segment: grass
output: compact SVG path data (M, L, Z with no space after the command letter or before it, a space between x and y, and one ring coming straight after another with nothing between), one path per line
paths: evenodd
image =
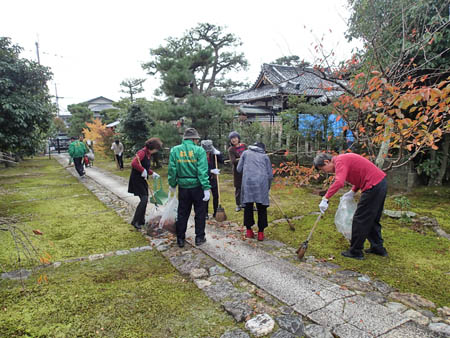
M340 199L337 194L330 201L329 209L318 225L308 248L307 255L314 255L317 259L330 261L340 265L344 269L354 270L366 274L375 279L379 279L404 292L416 293L436 303L437 306L448 306L450 302L450 281L448 273L450 272L450 244L447 239L438 237L431 229L416 228L411 224L406 224L401 220L396 220L383 216L381 222L383 226L382 232L389 254L388 258L371 255L366 255L366 260L360 261L343 258L340 253L348 248L348 242L336 229L333 219ZM317 210L321 197L313 193L314 187L304 188L297 188L287 184L276 184L271 188L271 193L288 217L305 216L299 220L292 221L296 228L295 232L290 231L287 223L280 223L269 226L266 230L266 238L275 239L296 248L305 240L317 216L309 214ZM415 211L421 216L431 216L436 218L443 229L450 234L450 217L447 212L450 208L450 187L424 188L417 189L406 195L411 201L411 211ZM229 221L243 224L243 212L235 212L234 188L231 174L223 170L220 176L221 196L221 203L225 210ZM268 213L269 222L284 217L272 201ZM393 194L389 193L385 207L389 209L396 209ZM166 169L158 171L167 183ZM212 213L212 203L210 203L210 213Z
M36 271L25 283L25 289L18 281L0 280L0 337L7 337L179 337L219 337L227 330L235 326L234 320L223 311L192 283L179 274L157 250L119 256L115 256L92 262L88 261L64 264L56 269L50 267ZM148 244L140 233L131 230L131 226L104 205L89 191L55 161L44 158L23 161L16 168L0 169L0 217L6 219L16 219L15 225L24 231L43 257L47 251L54 261L140 246ZM17 254L10 233L0 230L0 269L6 271L18 269ZM28 267L40 263L36 261L24 260L23 255L21 265ZM48 283L38 283L39 276L47 276ZM43 235L34 235L32 230L40 229Z

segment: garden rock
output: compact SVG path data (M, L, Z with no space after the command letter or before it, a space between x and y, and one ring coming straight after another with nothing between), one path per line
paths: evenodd
M216 275L220 275L225 273L226 271L226 269L222 267L215 265L209 269L209 273L211 276Z
M435 332L441 333L445 335L446 337L450 337L450 325L448 325L444 323L432 323L428 325L429 329Z
M2 279L21 280L27 279L32 273L32 271L31 270L21 269L20 270L9 272L2 273L1 276Z
M221 283L214 284L212 285L204 288L205 291L208 296L209 297L215 301L220 301L225 298L230 297L233 293L238 293L236 288L229 282L223 282Z
M197 269L192 269L190 272L190 277L193 279L199 279L204 277L208 277L208 273L205 269L201 268L195 268Z
M224 303L223 302L223 306L226 311L233 316L234 319L238 322L242 322L247 319L246 318L252 314L252 310L250 306L244 303L237 301L228 301Z
M234 330L225 332L220 338L250 338L250 336L245 332L240 329L236 329Z
M312 324L305 326L305 336L308 338L333 338L333 336L329 330L324 327L320 325Z
M422 307L427 308L434 308L436 307L434 303L416 294L409 293L405 293L393 292L389 294L389 297L393 299L401 302L406 305L417 309Z
M404 305L400 303L394 302L389 302L385 304L384 305L390 309L399 313L401 313L405 312L408 308Z
M246 329L250 331L250 333L257 337L263 336L268 334L271 333L274 327L275 323L273 319L267 314L260 314L246 322L245 327Z
M387 301L386 299L381 293L377 292L373 291L375 292L369 292L365 294L365 297L376 303L381 304L386 302Z
M301 317L293 315L283 315L276 318L275 319L279 326L283 329L289 332L298 336L303 336L304 332L304 325L302 320Z
M211 282L206 280L205 280L198 279L194 280L194 282L199 289L204 289L206 287L210 286L212 283Z
M437 312L440 316L445 317L450 317L450 308L446 306L445 306L441 308L439 308L438 307Z
M280 329L275 332L275 333L271 335L271 338L294 338L299 337L285 330L281 329Z
M425 326L429 324L430 323L430 319L423 315L419 312L412 309L410 309L402 313L406 316L410 318L417 323Z
M377 280L372 283L372 284L378 291L385 295L390 294L388 293L393 292L396 290L390 286L382 281Z
M406 217L411 218L416 217L417 214L413 212L409 211L402 211L388 210L386 209L382 212L386 215L392 218L399 218Z

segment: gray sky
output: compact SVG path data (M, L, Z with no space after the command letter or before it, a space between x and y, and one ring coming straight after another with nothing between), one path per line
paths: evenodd
M140 65L150 59L149 49L159 47L168 36L180 37L182 33L202 22L206 22L227 27L227 31L240 37L243 43L242 50L249 62L249 70L244 74L233 74L236 79L255 81L262 63L272 61L281 56L298 55L308 61L313 61L313 46L324 36L323 44L328 50L333 49L338 59L348 58L354 45L349 45L344 38L348 13L345 0L293 0L275 1L261 0L257 1L233 0L221 1L207 0L115 1L95 0L87 1L15 0L2 2L2 17L0 21L0 35L10 37L14 43L21 45L25 50L22 56L36 60L36 50L35 41L39 42L41 63L51 68L55 78L49 85L51 93L55 95L55 82L60 97L60 107L63 112L68 104L82 102L100 96L116 100L127 95L120 92L120 82L127 78L146 78L145 91L139 96L153 99L153 92L159 85L159 80L146 75Z

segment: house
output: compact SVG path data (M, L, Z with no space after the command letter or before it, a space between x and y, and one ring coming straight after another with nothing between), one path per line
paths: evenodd
M318 72L311 68L304 68L271 64L263 64L259 76L252 86L246 90L226 95L223 100L228 104L237 106L238 115L240 120L245 120L250 122L257 121L263 124L270 123L270 124L279 123L281 120L277 113L287 109L289 95L304 96L306 99L325 104L330 102L333 98L343 94L338 85L324 80L320 78Z
M88 108L94 113L94 118L100 117L100 112L104 110L111 109L119 109L113 106L114 101L109 99L102 96L99 96L99 97L92 99L83 103L88 104Z

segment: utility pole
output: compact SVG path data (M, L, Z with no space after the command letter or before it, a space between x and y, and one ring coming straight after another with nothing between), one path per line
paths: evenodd
M40 59L39 48L39 44L36 40L35 44L36 46L37 60L40 65Z

